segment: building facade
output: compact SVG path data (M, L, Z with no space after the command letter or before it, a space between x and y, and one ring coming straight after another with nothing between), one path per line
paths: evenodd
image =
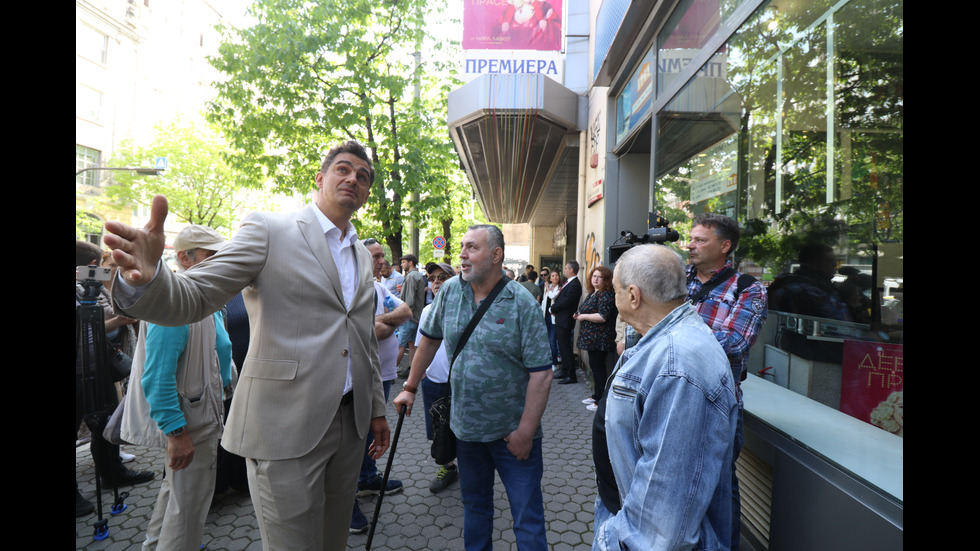
M691 219L700 212L716 212L737 219L744 235L735 257L738 270L753 274L770 288L770 314L763 334L753 349L749 379L745 382L746 446L738 466L742 489L742 534L754 549L840 548L901 549L903 529L903 348L904 344L903 231L903 0L734 0L506 2L465 0L486 10L531 3L537 13L562 12L563 36L560 70L550 73L546 64L504 63L485 49L472 54L471 69L485 71L449 95L449 129L482 209L493 222L530 224L529 261L537 267L575 258L586 268L610 264L634 242L662 240L661 222L681 234L674 246L683 255Z
M160 1L156 0L76 0L76 172L86 168L106 167L124 140L131 139L135 145L147 145L153 139L157 123L173 121L178 115L197 121L206 103L214 94L211 84L218 75L206 58L216 52L220 38L214 27L228 16L217 9L224 3L199 0ZM76 175L76 211L95 222L88 240L101 245L101 224L108 218L138 225L145 223L147 213L131 207L107 207L95 201L105 186L112 182L112 172L91 170Z

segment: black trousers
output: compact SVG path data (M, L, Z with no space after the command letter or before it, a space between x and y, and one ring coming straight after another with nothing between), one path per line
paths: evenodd
M86 410L85 404L92 404L92 389L86 385L81 375L76 374L76 437L83 421L85 421L91 433L90 451L92 455L97 474L105 481L110 483L114 481L114 476L122 471L122 463L119 454L119 446L110 443L105 440L102 433L104 428L103 420L107 420L112 411L95 412Z
M556 326L556 338L562 363L560 375L564 377L575 377L576 369L572 344L574 329L570 329Z
M602 397L608 375L608 370L606 366L608 351L588 350L589 365L592 372L594 385L592 398L597 401Z

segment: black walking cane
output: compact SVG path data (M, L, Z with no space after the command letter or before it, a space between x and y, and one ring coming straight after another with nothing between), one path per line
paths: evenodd
M405 414L407 408L403 407L399 413L399 416L395 431L390 448L388 451L389 455L386 466L381 485L381 490L379 493L377 503L375 507L366 545L366 551L370 551L375 529L379 516L382 501L385 494L384 490L387 486L392 463Z

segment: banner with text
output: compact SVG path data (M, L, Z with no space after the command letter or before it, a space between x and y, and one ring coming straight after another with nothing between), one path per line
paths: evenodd
M483 51L463 51L463 65L459 76L464 82L468 82L481 75L494 74L540 73L560 83L563 82L563 62L560 52L553 52L481 50Z

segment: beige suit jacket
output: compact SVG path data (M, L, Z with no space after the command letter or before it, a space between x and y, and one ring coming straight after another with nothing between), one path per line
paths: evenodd
M184 325L202 319L223 306L241 290L250 320L250 343L221 443L228 451L248 458L272 460L297 458L311 451L326 433L342 398L348 358L351 364L355 421L358 435L363 438L369 430L369 419L386 415L374 328L375 306L372 261L369 251L359 242L354 245L359 274L356 291L349 310L345 306L338 272L325 237L311 206L292 214L253 213L246 217L241 228L227 246L206 261L180 275L161 269L136 303L122 310L128 315L162 325Z

